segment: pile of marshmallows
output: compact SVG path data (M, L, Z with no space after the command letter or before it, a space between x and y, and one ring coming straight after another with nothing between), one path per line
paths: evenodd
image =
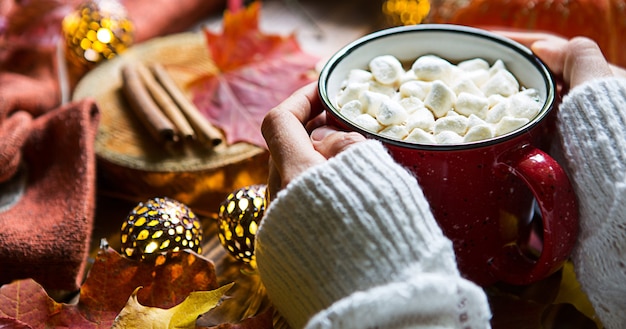
M493 65L480 58L465 60L455 65L440 57L428 54L416 59L409 70L405 70L401 62L394 56L384 55L373 58L369 63L369 70L359 69L351 70L336 99L341 114L347 119L364 129L392 139L421 144L458 144L483 140L506 134L523 126L535 117L544 105L536 89L523 88L501 60L495 61Z

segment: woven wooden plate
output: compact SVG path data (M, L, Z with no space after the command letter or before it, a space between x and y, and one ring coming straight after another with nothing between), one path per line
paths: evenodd
M178 85L184 90L188 83L198 77L216 70L210 57L204 36L198 32L189 32L154 39L132 47L120 56L101 64L84 76L78 83L73 94L73 101L89 97L95 99L101 111L101 119L95 145L100 175L103 179L101 186L134 199L142 199L155 196L170 196L197 208L200 204L209 211L213 210L228 193L243 186L266 182L268 154L266 150L246 143L224 144L211 150L198 144L188 144L184 147L164 147L153 140L132 111L122 93L121 69L125 64L137 62L162 64Z

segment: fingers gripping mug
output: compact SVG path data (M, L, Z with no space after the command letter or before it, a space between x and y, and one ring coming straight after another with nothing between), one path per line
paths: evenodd
M555 84L549 70L528 49L515 42L483 30L451 25L417 25L387 29L370 34L348 45L334 55L325 65L320 74L319 87L320 96L326 108L328 122L346 130L357 131L369 137L382 141L396 160L414 173L444 233L452 240L461 273L470 280L484 286L500 281L512 284L526 284L543 279L558 270L568 258L576 240L578 229L578 212L576 197L565 172L549 154L541 150L553 136L551 127L555 105ZM364 129L340 113L336 98L350 71L355 68L367 69L369 60L378 55L392 55L404 62L409 62L424 54L435 54L453 63L475 58L480 58L492 63L500 59L523 86L536 89L544 102L538 114L521 128L500 136L472 142L448 144L423 144L398 140ZM540 216L534 216L535 208L539 209Z

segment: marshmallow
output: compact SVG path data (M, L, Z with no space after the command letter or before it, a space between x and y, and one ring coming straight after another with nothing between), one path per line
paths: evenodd
M380 106L377 114L376 115L376 119L382 124L386 126L391 125L397 125L401 124L405 121L408 116L407 111L399 103L389 99L384 101Z
M353 119L353 123L361 127L366 130L373 132L377 132L383 129L384 127L372 116L368 114L362 114Z
M432 131L435 120L434 116L431 111L425 108L422 108L412 113L407 117L406 122L406 127L410 130L417 128L421 129L427 132Z
M419 100L424 100L430 91L432 83L416 80L412 80L404 83L400 85L399 90L401 97L415 97L421 99Z
M465 78L461 78L452 86L452 90L454 91L456 95L458 95L462 93L467 93L478 96L483 97L485 97L483 92L479 89L474 81L470 79Z
M450 115L437 119L433 126L433 132L437 135L444 131L450 131L454 132L459 135L464 135L467 130L468 126L468 118L462 115Z
M348 85L343 89L342 89L338 95L337 100L337 105L340 107L352 100L356 100L360 99L362 93L369 89L369 83L353 83Z
M362 105L363 112L372 115L370 116L375 116L379 111L379 109L382 103L390 99L390 97L384 94L379 93L367 90L361 93L359 100Z
M452 131L447 131L447 130L440 133L439 133L434 136L437 143L442 144L458 144L463 143L463 137Z
M399 101L400 105L410 114L415 112L421 109L423 109L429 112L425 107L423 101L416 97L411 96L409 97L401 98Z
M517 118L509 116L504 116L495 126L495 135L498 136L506 134L515 130L523 126L531 120L524 118Z
M409 81L413 81L418 80L415 74L412 70L408 70L404 72L400 79L400 85Z
M435 137L431 134L419 128L415 128L406 136L404 140L408 142L411 142L423 144L437 144Z
M454 105L455 111L460 114L464 115L468 117L471 115L475 115L481 118L485 118L489 109L489 103L487 98L464 92L461 92L456 99L456 103Z
M490 66L490 64L485 60L481 58L473 58L475 59L471 59L460 62L456 66L464 71L479 71L477 70L485 71L489 70Z
M528 92L524 91L511 96L510 95L507 107L507 113L513 117L522 118L532 119L538 114L541 109L543 105L539 100L537 96L534 92Z
M409 131L406 126L402 125L390 125L385 128L379 132L380 135L399 140L403 140L409 133Z
M366 70L360 69L353 69L349 71L348 79L345 81L347 86L348 85L356 83L368 83L372 81L373 77L372 73Z
M348 119L352 121L357 117L362 114L363 114L361 102L357 100L353 100L343 105L340 110L340 113Z
M426 81L433 81L437 80L448 81L452 78L453 72L453 65L446 60L434 55L423 55L416 60L412 65L411 69L415 74L418 79Z
M488 73L489 71L490 76L492 76L501 71L507 71L506 67L503 61L499 59L494 62L494 64L489 68Z
M506 102L507 100L507 98L503 96L498 94L494 94L487 97L487 99L489 103L489 107L490 109L494 107L495 105Z
M369 67L371 72L375 80L383 84L392 85L399 82L401 78L404 74L404 69L401 64L399 60L395 57L390 55L384 55L373 58L370 62Z
M485 118L485 122L486 121L490 123L496 123L503 119L502 118L508 114L507 104L507 100L503 102L495 105L490 109L489 109Z
M433 82L433 83L430 91L426 97L424 101L424 105L432 111L434 115L438 118L444 116L453 106L456 101L456 96L452 90L445 84L441 80L437 80Z
M487 124L478 124L480 125L475 125L468 129L467 133L463 136L463 142L471 142L489 139L495 136L495 129L491 125Z
M509 72L505 70L498 70L482 85L481 89L486 96L497 94L504 96L510 96L518 92L520 88L519 84L515 77Z
M483 125L488 124L487 122L477 116L473 114L471 114L468 118L468 123L467 121L468 128L479 125Z
M383 94L390 97L394 97L397 92L396 93L396 88L393 87L393 86L382 84L378 82L374 81L371 81L369 85L369 89L367 90L377 93Z

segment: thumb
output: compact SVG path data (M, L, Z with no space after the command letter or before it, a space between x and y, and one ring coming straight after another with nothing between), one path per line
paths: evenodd
M542 40L536 42L530 47L537 56L541 58L554 73L562 76L565 83L572 88L585 82L594 79L613 75L612 71L602 52L597 44L590 39L583 37L577 37L560 44L560 40Z
M565 50L567 46L567 40L540 40L533 43L530 48L550 69L553 73L559 76L563 74L563 68L566 54ZM558 45L554 43L561 43Z
M321 126L312 131L311 138L314 148L326 158L330 158L342 152L351 146L355 144L366 140L364 136L355 132L347 132L339 131L328 126Z
M570 40L567 47L566 56L563 69L563 75L566 82L569 81L570 87L574 87L592 79L612 76L613 74L610 67L597 43L588 38L578 37Z

